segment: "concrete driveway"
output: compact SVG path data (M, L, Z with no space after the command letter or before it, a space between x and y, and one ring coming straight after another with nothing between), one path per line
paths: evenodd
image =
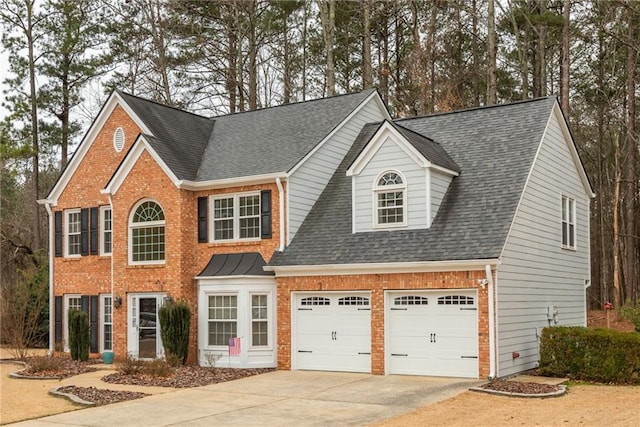
M136 400L95 408L90 408L14 424L18 426L173 426L292 426L365 425L452 397L474 385L481 384L478 380L426 377L396 376L375 376L362 374L298 371L276 371L230 382L156 395Z

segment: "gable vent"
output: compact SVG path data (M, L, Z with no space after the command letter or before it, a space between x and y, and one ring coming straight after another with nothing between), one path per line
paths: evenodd
M125 138L125 137L123 129L119 127L115 130L113 140L114 147L117 152L123 151L122 150L124 146Z

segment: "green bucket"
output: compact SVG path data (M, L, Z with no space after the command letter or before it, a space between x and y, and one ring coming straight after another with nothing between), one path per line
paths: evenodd
M112 364L114 361L114 352L110 351L107 351L102 354L102 359L104 364Z

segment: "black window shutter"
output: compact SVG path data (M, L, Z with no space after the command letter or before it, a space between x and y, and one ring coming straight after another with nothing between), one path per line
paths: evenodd
M63 311L62 302L62 296L55 296L55 322L54 339L55 343L62 343L62 325L63 321L62 316Z
M83 208L81 211L81 240L80 249L81 255L88 255L89 251L88 245L89 241L88 237L89 227L89 209Z
M56 211L54 214L55 242L55 257L61 257L63 252L62 245L62 211Z
M93 206L90 210L90 242L89 247L90 245L89 251L92 256L98 253L98 208Z
M89 310L90 296L86 295L82 295L81 298L81 311L88 315L89 314ZM89 320L88 317L87 320Z
M204 243L208 242L208 211L207 207L208 203L208 197L198 197L197 204L198 213L197 211L198 219L198 243Z
M262 190L261 193L261 238L267 239L272 237L272 227L271 190Z
M95 353L99 351L98 342L98 296L93 294L90 298L90 312L89 316L90 324L90 351Z

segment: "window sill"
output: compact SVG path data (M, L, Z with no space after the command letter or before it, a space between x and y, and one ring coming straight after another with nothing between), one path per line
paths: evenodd
M573 246L575 247L565 246L561 246L561 249L575 252L576 250L577 252L577 247Z
M261 244L263 240L268 240L266 239L253 239L249 240L237 240L215 241L206 243L208 247L234 246L249 246L259 244Z
M162 268L166 267L166 263L159 263L157 264L129 264L125 267L128 269L138 269L157 268Z
M67 262L75 262L79 261L84 257L78 256L74 256L70 257L62 257L62 261Z

